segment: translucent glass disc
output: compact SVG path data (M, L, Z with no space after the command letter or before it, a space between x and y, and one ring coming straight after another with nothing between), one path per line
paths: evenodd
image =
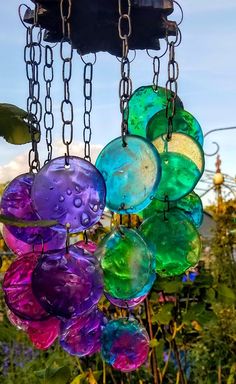
M168 197L169 201L177 200L183 197L192 191L203 174L205 162L204 161L204 154L200 145L191 137L180 133L173 133L171 140L167 142L162 135L152 142L156 147L161 157L162 169L162 174L160 183L155 197L160 200L164 200Z
M124 372L130 372L140 367L147 360L149 349L149 337L145 328L136 321L130 321L121 318L121 319L108 322L102 333L102 356L107 363L111 364L114 368Z
M62 321L61 325L60 340L61 347L65 350L72 355L76 355L81 357L93 354L99 351L101 347L101 337L102 329L105 324L104 314L95 308L92 312L85 316L80 317L66 321Z
M89 311L92 307L98 303L103 291L103 286L102 273L96 258L86 253L80 248L71 245L67 254L65 250L46 253L41 257L34 271L32 278L32 285L34 293L38 300L45 309L45 310L53 315L68 318L81 315Z
M138 135L146 138L146 131L148 122L152 118L154 114L164 109L167 103L166 92L166 88L158 87L158 91L154 91L153 86L152 85L148 86L143 86L134 91L130 99L129 104L129 109L128 130L130 134ZM183 108L183 105L178 96L176 102L176 107Z
M200 125L196 119L188 112L183 109L177 108L173 120L173 131L183 133L188 135L192 137L202 145L204 140L202 130ZM161 135L166 134L168 126L168 120L166 117L166 109L164 109L157 113L152 117L148 123L147 128L147 137L150 141L154 141L157 137Z
M203 208L201 200L199 196L194 192L192 192L179 200L171 202L169 202L169 209L177 208L182 210L197 228L201 226L203 218ZM159 213L167 210L168 206L166 202L158 200L157 198L154 198L147 208L138 214L142 219L146 219L152 216L156 213Z
M182 274L189 268L197 264L200 258L201 244L200 236L192 223L187 219L186 215L179 210L171 210L165 214L166 218L165 219L163 213L156 214L144 221L140 227L140 233L146 241L156 258L156 270L159 275L164 276L173 276Z
M161 174L160 159L158 153L153 145L141 137L135 136L126 136L127 147L122 147L122 138L120 137L112 141L102 150L97 159L96 166L102 174L105 180L107 192L107 196L106 205L110 210L121 213L134 213L140 211L149 204L157 189L160 179Z
M101 265L104 276L104 289L106 293L118 299L133 299L147 294L151 288L155 279L155 260L141 236L140 236L136 230L121 226L119 229L115 229L103 238L95 254L101 261Z
M62 226L58 225L58 230L65 230L65 224L70 223L70 232L77 232L82 231L96 223L101 218L105 205L105 199L106 193L104 179L98 170L90 163L78 157L69 157L69 167L65 167L65 157L59 157L46 164L35 177L34 183L32 189L32 198L35 208L42 219L56 219Z

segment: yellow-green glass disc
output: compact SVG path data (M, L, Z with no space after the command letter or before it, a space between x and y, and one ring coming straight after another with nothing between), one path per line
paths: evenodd
M133 229L120 226L119 228L115 229L104 237L100 243L96 251L96 255L100 260L104 276L104 291L115 298L122 299L133 299L147 294L151 288L155 279L155 259L139 232Z
M141 136L146 138L146 131L147 125L149 121L154 115L156 113L162 110L166 107L167 103L166 89L162 87L158 87L158 89L154 91L153 85L143 86L134 91L129 101L129 108L128 129L129 133L135 135ZM183 104L178 96L176 99L176 108L183 108ZM170 91L168 91L169 95L170 97Z
M168 199L170 201L178 200L191 192L197 184L203 173L205 164L203 151L199 143L197 142L191 137L181 133L173 133L170 141L167 141L163 135L158 137L153 143L157 149L161 157L162 173L161 180L156 193L155 197L160 200L164 200Z
M175 276L184 273L187 269L196 265L199 261L201 250L201 241L198 233L194 226L186 217L186 215L179 210L171 210L164 215L163 213L156 214L144 221L140 227L140 233L145 240L156 259L156 272L163 277L168 276Z
M173 120L173 131L183 133L192 137L202 146L204 141L203 134L201 127L199 123L193 115L183 109L177 108ZM147 138L151 141L155 140L160 135L166 134L168 127L168 120L166 116L166 108L154 115L149 121L147 127Z

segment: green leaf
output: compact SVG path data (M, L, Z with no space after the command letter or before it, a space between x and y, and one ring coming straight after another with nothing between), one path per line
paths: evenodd
M164 279L165 278L158 278L155 283L155 289L159 291L164 291L164 292L169 294L173 293L177 293L180 292L183 287L183 282L177 279L178 278L169 280L168 278Z
M4 215L0 215L0 221L1 223L19 227L51 227L56 225L59 223L55 220L41 220L33 221L21 220L16 218L8 217Z
M24 144L31 142L31 135L28 123L24 120L27 116L27 112L21 109L14 105L10 104L5 104L3 102L0 106L0 134L5 140L11 144L19 145ZM36 139L40 138L39 137L39 132L38 134L36 130L37 136L36 134Z
M173 307L174 309L174 304L170 303L165 303L160 309L157 314L155 314L152 318L152 323L156 323L158 322L165 325L168 325L173 316L172 313Z
M85 381L87 377L87 373L83 373L79 375L74 378L74 380L69 384L83 384Z
M206 310L205 308L205 304L200 303L198 304L194 304L190 306L187 312L183 316L183 322L186 324L190 324L194 321L197 321L202 327L211 321L215 321L217 318L214 312L210 310Z
M61 366L63 367L52 368L54 367L49 367L44 370L37 371L35 372L35 376L41 379L43 384L67 384L68 381L71 376L71 374L70 369L66 366Z
M234 303L236 300L236 296L234 291L225 284L219 284L217 290L219 297L219 298L228 303Z

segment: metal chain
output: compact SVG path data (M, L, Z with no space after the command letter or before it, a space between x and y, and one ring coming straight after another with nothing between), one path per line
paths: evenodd
M66 147L66 152L65 157L66 161L66 165L68 165L69 151L69 147L73 140L73 122L74 116L73 109L73 105L70 99L70 82L72 74L72 68L73 50L70 37L71 35L70 23L71 9L71 0L60 0L60 9L62 24L62 30L63 36L60 43L60 55L62 62L62 76L64 87L64 97L61 103L62 130L62 138L63 142Z
M42 34L41 28L39 34L37 30L37 22L38 6L36 6L35 11L34 24L26 28L26 44L24 50L24 59L26 66L26 74L29 84L29 91L27 101L27 114L28 112L27 120L29 127L31 135L32 147L29 153L28 161L29 163L30 172L37 172L40 168L40 164L38 150L38 145L41 137L40 124L42 117L42 106L40 100L40 90L39 73L39 69L42 59L42 50L41 46Z
M83 135L84 147L84 159L90 162L91 162L91 149L90 145L92 133L91 126L91 114L93 103L92 105L93 79L93 71L94 65L96 61L96 53L93 62L91 61L86 62L84 58L82 56L81 58L84 63L83 82L84 107L83 123L84 125Z
M173 131L173 119L175 115L176 109L176 101L178 90L178 85L177 81L179 76L179 66L176 60L175 55L175 48L180 44L181 38L181 34L178 26L176 23L176 35L174 40L171 40L169 36L167 38L169 54L168 67L168 79L166 83L166 96L167 100L166 113L166 117L168 121L167 132L166 138L168 142L171 139Z
M43 73L43 77L45 82L46 92L45 99L45 103L44 108L45 106L44 119L44 127L46 131L46 141L48 153L47 160L46 158L45 164L51 160L52 158L52 131L54 127L53 103L52 101L51 92L52 83L54 78L53 59L53 50L49 45L45 45L45 59Z
M132 92L132 82L130 76L130 61L128 56L129 50L128 40L132 32L131 19L130 17L131 13L131 0L126 0L126 10L122 1L123 0L118 0L119 19L118 24L118 28L119 36L122 41L122 47L121 70L121 78L119 86L120 110L122 115L121 130L121 134L122 138L123 146L127 146L126 137L128 130L129 107L128 103Z
M160 61L160 57L156 56L154 56L153 61L153 87L154 91L156 91L158 90L159 80L160 70L160 66L161 62Z

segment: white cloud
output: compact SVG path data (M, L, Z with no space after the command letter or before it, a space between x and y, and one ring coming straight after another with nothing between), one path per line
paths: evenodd
M20 174L28 172L29 167L28 166L28 153L26 152L17 156L12 160L6 164L0 166L0 183L4 183L10 181ZM70 154L74 156L84 157L84 145L81 141L77 143L73 143L70 147ZM60 142L55 142L53 157L64 156L65 152L65 146ZM102 145L91 145L91 158L93 163L95 162L98 155L102 148ZM43 161L42 164L43 166Z

